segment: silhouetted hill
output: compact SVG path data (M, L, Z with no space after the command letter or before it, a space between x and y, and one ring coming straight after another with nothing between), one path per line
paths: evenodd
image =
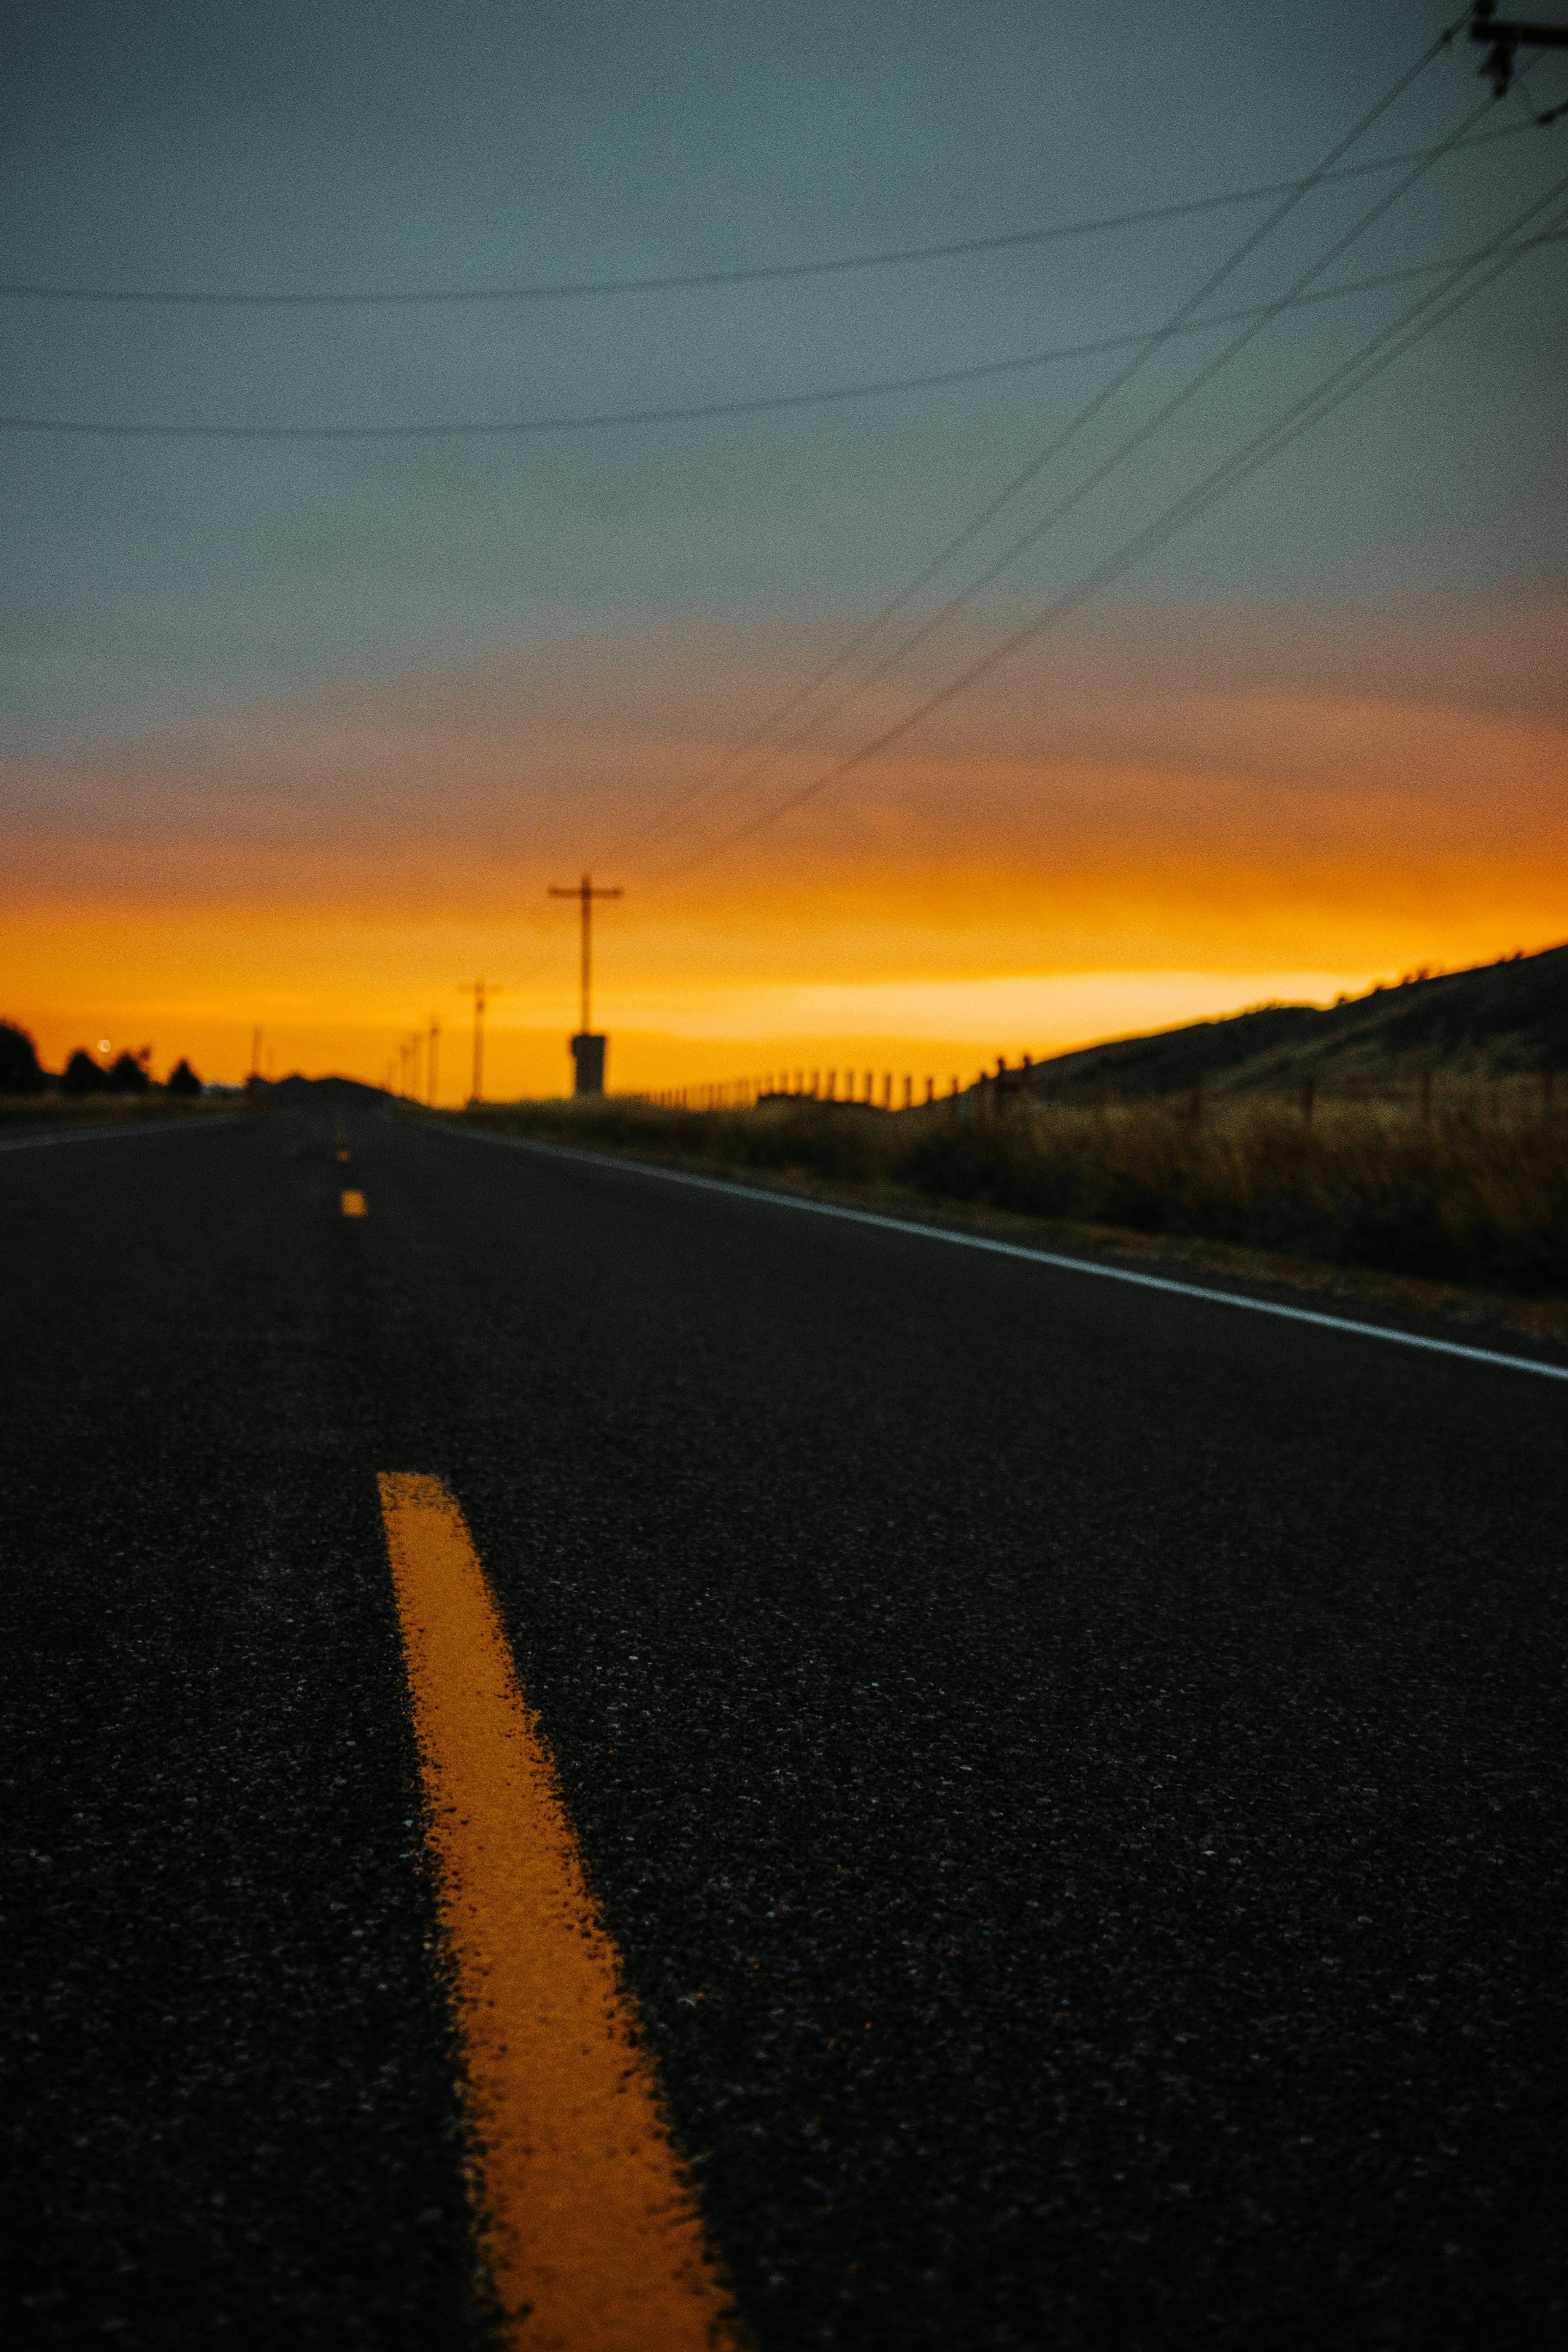
M1477 1080L1568 1070L1568 945L1456 973L1412 978L1334 1006L1267 1005L1238 1015L1080 1050L1035 1066L1035 1090L1052 1099L1090 1098L1105 1089L1123 1102L1175 1093L1198 1085L1217 1095L1287 1088L1310 1075L1331 1094L1368 1095L1411 1085L1428 1073L1436 1080Z
M384 1089L349 1077L331 1076L312 1079L295 1073L277 1082L256 1081L253 1087L260 1098L296 1108L330 1101L385 1102L393 1099Z

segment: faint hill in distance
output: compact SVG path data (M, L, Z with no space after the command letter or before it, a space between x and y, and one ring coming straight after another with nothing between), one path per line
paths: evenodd
M1177 1093L1199 1085L1216 1097L1292 1090L1310 1076L1331 1096L1369 1097L1410 1087L1429 1076L1436 1083L1478 1082L1568 1070L1568 944L1456 973L1412 977L1328 1008L1273 1003L1226 1018L1075 1051L1033 1066L1031 1089L1051 1100L1092 1100L1106 1092L1124 1103Z
M258 1100L279 1103L291 1108L303 1108L314 1103L345 1101L383 1103L393 1099L381 1087L340 1075L310 1079L294 1073L278 1081L252 1080L247 1089Z

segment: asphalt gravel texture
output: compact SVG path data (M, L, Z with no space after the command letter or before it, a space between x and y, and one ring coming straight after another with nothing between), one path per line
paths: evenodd
M0 1158L5 1847L5 2341L24 2346L473 2348L491 2342L468 2213L455 2043L374 1475L438 1473L467 1513L652 2048L710 2230L761 2352L806 2347L1539 2347L1568 2340L1563 1671L1568 1385L1474 1364L468 1138L358 1108L340 1166L325 1108L45 1147Z

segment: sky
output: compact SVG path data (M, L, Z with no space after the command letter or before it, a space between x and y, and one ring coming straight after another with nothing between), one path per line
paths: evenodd
M413 1033L438 1024L441 1097L471 1083L468 980L491 982L486 1093L563 1091L576 1006L575 909L545 895L586 870L626 892L597 917L595 1024L610 1032L610 1085L648 1088L834 1064L937 1076L1283 997L1321 1001L1416 966L1448 968L1561 940L1568 866L1563 242L1533 246L1449 316L1492 265L1461 275L1376 379L1187 520L1179 502L1341 370L1468 258L1567 224L1568 127L1532 119L1568 98L1568 58L1548 57L1496 105L1463 41L1432 59L1340 160L1392 166L1316 186L1237 261L1237 249L1431 47L1444 19L1424 6L1128 0L1116 13L1010 0L539 6L16 5L0 95L0 317L5 512L0 659L0 1011L31 1027L47 1061L105 1040L230 1081L260 1066L384 1077ZM624 290L425 303L189 303L63 299L77 293L363 294L603 286ZM625 280L773 268L1008 237L990 250L714 285L625 289ZM1061 446L879 631L857 635L1064 432ZM660 422L645 412L786 399L980 369L957 382ZM1275 194L1062 237L1025 234L1264 188ZM61 433L59 424L265 428L250 439ZM290 440L279 428L519 425L531 429ZM1178 334L1144 343L1234 260Z

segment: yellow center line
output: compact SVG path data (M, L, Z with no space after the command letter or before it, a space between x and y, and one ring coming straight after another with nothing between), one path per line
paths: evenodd
M480 2150L480 2225L509 2347L526 2352L708 2352L742 2342L663 2111L657 2077L611 1943L587 1885L545 1742L521 1690L485 1576L457 1501L437 1477L398 1474L379 1480L466 2065L466 2101Z
M351 1152L345 1148L338 1148L336 1157L341 1163L348 1163L351 1158Z
M358 1190L346 1190L342 1192L341 1201L342 1214L346 1217L363 1217L367 1213L364 1194Z

